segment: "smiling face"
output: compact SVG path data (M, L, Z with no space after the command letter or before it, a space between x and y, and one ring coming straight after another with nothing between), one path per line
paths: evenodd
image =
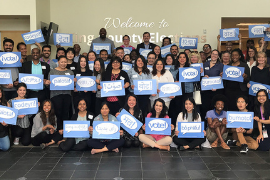
M96 58L95 54L92 52L88 54L88 60L90 61L94 61Z
M224 107L224 102L222 101L217 101L215 105L215 109L218 111L222 111Z
M185 103L185 108L188 113L192 113L193 109L194 109L194 105L193 104L190 100L186 100Z
M62 69L65 69L67 65L67 59L63 57L64 58L61 58L58 62L58 67Z
M12 43L8 42L5 42L4 47L4 51L7 52L12 52L13 51L13 47L14 47Z
M130 56L129 55L125 55L127 56L124 56L124 61L129 62L131 62Z
M18 97L23 98L25 97L26 93L26 88L22 86L17 90Z
M98 61L97 60L94 64L95 71L100 72L101 66L100 67L100 62Z
M64 56L65 56L65 52L63 50L59 50L57 53L57 57Z
M155 46L154 51L157 55L159 55L161 51L159 46Z
M66 57L68 58L66 59L73 60L74 56L75 56L72 51L68 51Z
M211 54L211 60L216 61L218 59L219 55L220 54L216 51L213 51Z
M108 116L109 112L109 109L107 105L106 104L102 106L101 111L101 115L104 116Z
M86 104L85 100L81 100L80 102L79 100L78 106L78 110L82 112L86 110L87 107Z
M222 62L225 64L229 64L230 62L230 54L228 53L224 53L222 56Z
M40 50L36 48L32 49L32 53L31 53L33 61L34 60L39 60L40 54Z
M136 63L138 68L142 68L144 65L143 60L140 58L138 58Z
M264 104L265 103L267 99L267 94L266 96L265 92L262 91L258 93L257 100L260 102L258 103Z
M163 108L163 106L162 102L156 101L156 103L154 107L154 108L156 112L157 113L161 113L161 112Z
M145 43L148 43L150 39L150 35L147 33L143 35L143 39Z
M191 64L198 63L199 60L197 56L196 55L192 55L190 59L191 63Z
M211 50L210 46L206 44L206 45L203 46L203 49L204 53L208 54L212 51Z
M112 62L112 67L114 70L118 70L120 67L120 62L116 60Z
M105 28L101 28L99 33L100 37L100 38L105 39L107 34L106 29Z
M130 40L128 36L126 36L123 38L123 42L125 46L128 46L130 42Z
M250 48L248 51L248 54L250 58L254 58L255 54L255 51L254 50Z
M108 57L108 55L107 51L101 51L100 54L100 58L104 59L102 60L105 61L106 61Z
M173 60L171 56L167 56L166 61L167 66L168 65L172 65L173 64Z
M267 58L260 54L258 56L257 62L258 60L258 64L260 64L265 65L267 62Z
M122 49L120 49L116 51L116 56L120 58L121 59L123 59L124 55L124 50Z
M147 58L148 62L148 65L153 65L156 59L154 54L150 54L150 56L149 54Z
M83 58L81 58L80 63L80 67L82 68L86 68L86 63L87 65L86 60L83 56Z
M237 51L234 51L232 54L232 61L235 63L239 61L240 57L241 57Z
M180 64L180 66L184 66L187 60L185 55L184 54L180 54L178 60Z
M162 61L158 61L156 65L157 72L161 72L163 69L163 65Z
M134 108L136 105L136 98L132 96L131 95L128 99L127 104L129 108Z
M164 39L163 44L165 46L169 45L170 43L169 39Z
M20 44L22 45L19 45L19 51L20 51L22 56L27 56L27 48L24 44Z
M43 106L43 110L46 114L50 112L51 110L51 103L49 102L45 102Z
M173 56L177 56L179 52L179 51L177 46L172 46L170 50L171 54L173 54Z
M45 58L49 58L51 54L51 52L50 48L46 47L45 47L42 52L42 53Z
M245 111L248 104L244 101L246 100L240 97L239 99L238 97L237 103L237 107L239 110L240 111Z
M225 48L226 46L226 51L230 51L228 52L232 51L232 50L233 45L232 42L227 42Z

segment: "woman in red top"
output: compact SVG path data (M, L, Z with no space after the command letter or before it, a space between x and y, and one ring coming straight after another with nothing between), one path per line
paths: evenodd
M139 135L139 139L143 144L143 148L149 147L161 149L170 151L170 145L172 141L172 140L171 136L165 135L155 135L153 134L149 135L145 134L141 134ZM147 114L147 117L150 118L169 118L168 114L167 116L167 111L168 109L165 104L164 100L163 100L160 98L159 98L154 101L154 103L153 107L151 111L151 112ZM171 124L171 130L174 130L174 126L175 125ZM143 125L142 127L144 131L145 129L145 125Z

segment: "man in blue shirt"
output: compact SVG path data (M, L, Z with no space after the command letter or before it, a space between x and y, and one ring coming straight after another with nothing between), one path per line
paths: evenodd
M140 50L140 48L146 49L150 49L154 50L154 49L156 45L156 44L151 43L150 40L151 39L150 34L149 32L144 32L143 35L143 42L140 44L138 44L136 50L137 50L137 54L139 54Z

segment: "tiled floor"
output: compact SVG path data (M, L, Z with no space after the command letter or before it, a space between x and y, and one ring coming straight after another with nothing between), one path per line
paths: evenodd
M135 180L160 179L164 180L181 179L212 179L216 180L225 179L270 179L270 156L269 152L251 151L246 155L239 154L239 148L235 147L228 151L219 148L215 149L208 149L180 152L173 148L170 152L161 151L154 149L143 149L139 148L123 149L118 153L109 152L101 154L91 155L90 151L80 152L75 152L63 153L56 147L52 147L42 150L38 147L12 147L9 152L0 152L0 180L24 180L41 179L60 180L64 179L91 180Z

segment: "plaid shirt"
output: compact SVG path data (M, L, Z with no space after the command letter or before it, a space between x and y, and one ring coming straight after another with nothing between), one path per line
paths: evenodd
M112 97L107 97L107 101L110 102L114 102L118 101L118 98L115 96L110 96ZM111 81L116 81L117 77L118 79L119 74L114 74L116 75L112 74L111 75Z

